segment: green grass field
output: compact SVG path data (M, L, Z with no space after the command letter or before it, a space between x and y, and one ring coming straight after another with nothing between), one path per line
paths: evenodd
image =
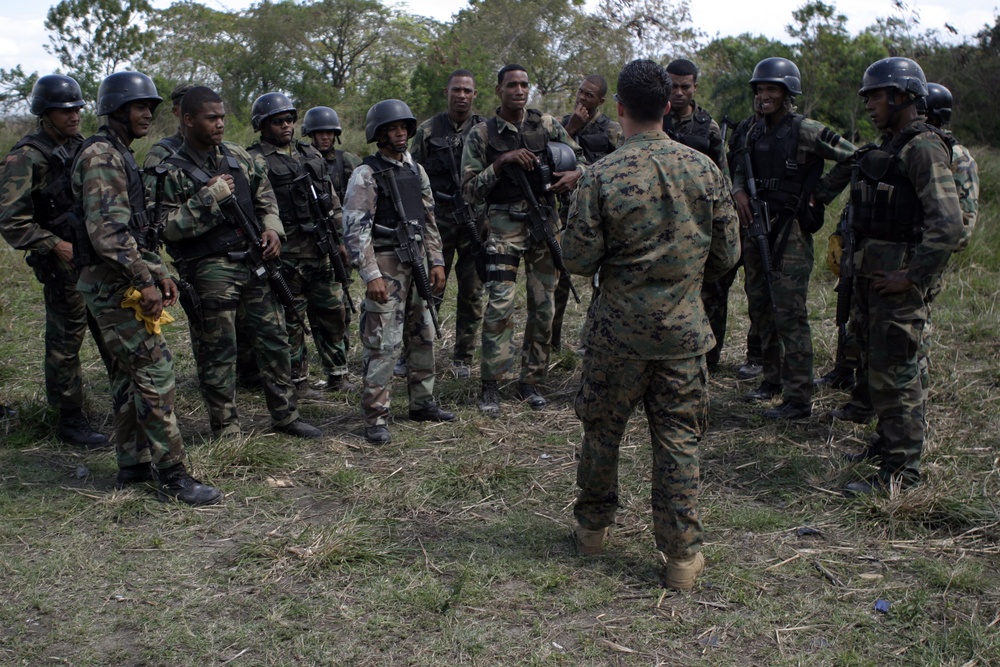
M394 442L380 449L364 443L357 395L303 405L303 414L327 435L310 443L267 433L269 419L260 393L238 395L246 438L212 443L199 394L182 311L166 333L178 373L177 410L196 474L226 491L223 506L196 509L158 502L150 487L115 493L112 450L82 451L58 443L44 394L41 289L17 252L0 249L0 400L19 408L19 419L0 425L0 664L97 666L480 665L926 665L987 666L1000 664L1000 348L997 286L1000 282L1000 151L977 149L983 189L979 227L970 249L953 259L936 306L924 484L890 498L847 500L838 489L870 469L844 463L840 454L863 444L873 428L825 421L819 416L845 399L838 391L817 395L813 420L791 424L765 424L734 375L742 360L746 305L741 289L733 289L731 331L721 370L711 381L712 421L702 446L706 573L692 594L674 594L658 586L661 558L653 546L649 500L649 438L644 417L636 414L622 446L622 506L604 556L576 556L570 537L580 425L572 410L580 360L568 350L552 360L548 408L539 414L507 401L501 419L483 418L476 409L478 382L447 377L451 335L440 343L438 397L460 417L450 424L414 424L405 419L405 385L396 380ZM818 263L810 297L817 372L828 369L835 345L833 277ZM107 433L111 423L106 378L92 341L83 348L89 413ZM566 348L574 349L584 307L570 305ZM445 332L453 330L453 284L442 313ZM350 364L356 377L361 357L355 340ZM876 600L889 602L888 614L874 611ZM824 234L817 237L817 258L825 252Z

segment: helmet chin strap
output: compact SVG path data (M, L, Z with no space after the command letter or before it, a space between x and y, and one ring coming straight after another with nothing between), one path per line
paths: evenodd
M907 95L902 103L896 104L897 92L895 88L889 88L888 103L888 110L893 116L905 109L916 104L918 98Z

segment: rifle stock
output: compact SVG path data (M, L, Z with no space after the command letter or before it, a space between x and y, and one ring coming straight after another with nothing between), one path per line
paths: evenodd
M767 203L759 198L754 177L751 157L749 150L743 149L744 166L752 216L747 232L754 242L761 259L770 298L772 311L777 313L777 305L773 286L774 276L774 271L771 254L770 241L768 234L770 230L770 216Z
M351 279L339 251L339 239L336 232L336 227L329 213L329 208L325 214L321 202L329 196L321 198L310 178L309 182L310 206L313 216L316 221L316 243L321 252L327 255L331 262L336 280L341 285L344 299L353 314L357 312L349 291Z

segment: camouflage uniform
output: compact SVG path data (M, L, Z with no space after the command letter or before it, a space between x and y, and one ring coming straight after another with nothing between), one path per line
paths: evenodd
M703 357L715 342L699 293L704 278L717 279L739 258L738 224L724 175L702 154L669 140L660 130L632 135L617 151L597 164L580 182L564 240L567 267L574 273L589 276L601 269L601 290L589 310L584 343L587 349L575 409L585 428L576 483L581 489L574 510L580 526L595 531L611 524L618 504L618 449L630 415L641 399L649 422L653 452L652 506L656 547L672 558L689 558L700 549L702 530L698 509L698 443L707 426L707 370Z
M320 253L312 226L318 224L308 207L307 195L300 191L291 178L306 173L318 191L329 191L334 221L338 228L342 223L341 202L332 186L323 156L311 145L295 141L282 148L262 140L248 148L249 153L266 162L269 179L277 197L281 220L288 238L281 250L282 271L295 299L296 308L303 323L307 317L326 378L340 378L348 373L345 337L347 326L347 318L341 285L336 279L329 257ZM287 319L288 340L291 346L292 380L296 384L308 381L308 351L305 344L305 330L302 324Z
M475 207L486 203L486 223L489 229L486 247L490 256L488 270L499 276L485 285L488 297L483 319L481 377L483 381L498 381L511 379L515 371L516 348L513 341L517 267L522 257L525 261L527 301L527 316L521 358L520 382L530 385L538 385L546 376L550 351L554 293L558 275L546 244L532 242L529 233L530 222L512 219L512 213L525 214L528 207L526 199L502 204L489 203L491 195L506 178L497 175L487 154L490 120L475 126L468 136L462 158L463 197ZM566 143L573 148L581 166L582 150L552 116L525 109L526 119L534 113L546 140ZM498 109L495 118L500 134L515 143L521 141L522 130L500 118Z
M366 426L386 426L390 412L390 389L395 361L401 347L404 327L408 329L410 340L407 386L411 411L435 405L434 392L434 346L435 334L427 305L412 286L413 276L410 266L399 261L393 241L375 236L372 223L378 209L379 188L371 166L362 163L354 172L348 185L344 211L344 239L351 260L365 284L380 277L385 281L389 299L385 305L366 298L361 302L360 335L363 348L363 370L362 411ZM382 160L402 169L416 169L419 175L425 222L424 244L431 266L444 266L440 236L435 222L433 198L429 178L407 151L401 163L381 155Z
M592 164L611 152L622 143L622 129L620 124L598 110L595 115L582 126L577 133L575 139L582 149L586 163ZM570 292L571 280L567 273L559 277L554 297L554 311L551 346L557 350L561 347L562 326ZM560 214L561 223L565 226L568 216L572 193L567 193L559 196ZM572 114L565 114L559 122L565 128L569 124ZM592 299L598 288L596 278L593 284Z
M720 127L703 108L699 106L692 100L690 112L687 116L681 117L679 109L671 109L670 113L664 117L664 124L669 125L668 134L674 139L710 157L728 179L730 173ZM706 358L709 368L713 368L719 363L727 328L729 291L737 276L739 263L718 280L705 282L702 287L702 297L716 342L715 347L707 353Z
M930 303L949 258L963 238L963 212L951 167L953 154L943 138L919 119L882 143L881 150L896 157L884 176L862 178L852 191L857 249L854 255L855 283L854 297L859 315L857 329L872 404L878 417L877 455L880 459L880 478L885 482L898 475L905 485L919 481L919 461L924 441L926 389L921 377L920 360ZM888 272L902 269L914 284L907 292L882 296L873 287L875 270ZM887 207L880 205L880 197L865 204L861 191L879 184L892 186L894 214L886 214ZM912 217L904 220L899 212L912 205ZM865 174L865 158L860 159L859 172Z
M813 353L807 306L808 285L813 265L813 237L802 229L802 211L808 207L810 184L797 182L798 192L790 192L787 173L755 173L760 199L769 202L772 219L771 243L774 266L773 291L777 309L772 311L771 298L760 255L754 242L748 239L744 244L744 262L747 294L752 320L761 332L764 356L764 380L783 387L783 401L809 406L813 390L812 365ZM814 170L817 177L822 172L823 160L848 161L856 147L819 122L806 118L801 120L795 158L796 171L800 176ZM759 147L766 141L772 142L770 153L781 153L771 159L785 161L785 151L792 140L788 138L798 115L786 112L773 128L761 120L747 136L746 145L756 161L764 152ZM812 189L818 202L825 205L837 194L826 187L821 179ZM747 191L744 168L741 160L736 166L733 181L734 191ZM788 214L788 202L780 200L781 196L789 197L795 209L793 217ZM804 199L795 206L795 199L800 196Z
M241 148L229 142L223 144L229 156L218 147L206 154L185 142L176 155L165 159L170 169L163 183L163 200L166 219L163 237L180 273L190 285L190 291L182 296L188 304L190 335L195 344L200 389L208 411L213 436L241 433L235 399L236 391L237 309L245 313L247 328L253 332L252 343L260 368L266 403L276 427L286 426L298 419L283 313L267 281L254 275L244 257L247 240L225 218L205 184L215 175L232 173L238 188L244 178L248 186L247 200L254 210L252 219L260 219L264 227L283 235L274 196L263 165L252 158ZM199 169L204 183L197 182L190 173ZM229 154L234 160L230 167Z
M82 247L74 247L82 265L77 286L99 326L104 342L112 356L111 389L114 413L118 467L150 463L158 470L165 470L183 461L185 451L174 411L175 381L171 354L162 335L148 333L143 322L137 321L133 310L122 308L121 304L129 287L143 288L169 276L157 253L137 245L132 226L145 204L130 200L130 181L137 194L135 200L144 199L138 168L130 150L105 125L94 135L107 140L93 140L80 151L72 172L72 189L82 211L86 235L93 247L93 259L87 260L88 251Z
M331 181L338 198L342 203L345 199L347 185L354 170L361 165L362 159L353 153L334 148L332 148L323 154Z
M435 198L435 217L441 237L446 278L450 276L454 258L457 253L456 274L458 289L456 305L456 328L453 360L467 365L471 363L476 345L475 339L483 316L483 286L475 269L475 250L467 232L460 227L450 202ZM456 194L451 164L444 151L453 150L455 169L459 169L465 140L472 128L484 119L473 113L461 125L456 126L445 111L419 125L410 145L413 159L427 171L433 192L448 196Z
M23 138L0 165L0 234L16 249L30 251L27 261L42 284L46 314L44 371L48 405L64 413L80 413L84 404L82 374L79 354L88 326L110 375L111 359L95 321L88 311L83 297L76 287L79 271L59 259L52 249L61 241L71 241L70 223L59 218L69 210L72 200L68 178L72 160L83 141L80 137L71 138L60 148L43 130ZM65 191L52 194L48 188L58 186L48 152L57 154L51 159L62 160L66 172Z

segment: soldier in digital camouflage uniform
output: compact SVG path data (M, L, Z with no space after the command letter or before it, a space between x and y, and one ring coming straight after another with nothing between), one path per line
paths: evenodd
M108 438L91 427L83 411L84 401L80 353L88 325L110 372L110 359L94 320L88 314L83 297L75 288L79 272L73 261L71 237L72 195L70 184L70 166L84 139L80 136L80 112L84 104L79 84L68 76L48 75L37 79L32 91L30 110L40 120L37 131L24 136L0 164L0 234L16 249L28 251L27 261L42 284L46 316L44 369L47 400L50 406L59 412L57 435L63 441L77 446L98 447L108 443Z
M163 237L179 270L191 287L187 296L191 339L196 342L199 386L208 410L211 429L215 437L241 433L236 404L237 309L245 314L246 326L253 332L252 343L261 372L262 385L275 430L298 437L319 438L322 432L300 420L291 378L291 366L282 310L267 281L254 274L246 259L247 238L225 215L219 205L233 197L250 220L263 223L264 259L276 259L280 252L283 229L277 214L277 205L263 164L253 159L244 149L224 140L225 110L221 98L207 87L194 87L187 91L182 104L183 143L163 164L170 169L161 183L165 218ZM150 186L160 187L154 174L147 174Z
M348 321L341 285L337 282L329 256L322 252L317 242L317 231L321 221L310 204L311 188L320 196L326 195L320 213L333 219L333 228L342 226L341 202L333 188L324 156L313 146L293 140L297 111L289 99L281 93L268 93L255 100L252 109L252 125L260 134L260 140L248 148L247 152L265 162L287 239L282 248L282 270L295 298L296 308L303 323L308 318L325 377L327 389L345 391L354 388L348 381L345 335ZM322 398L308 383L308 350L305 343L305 327L289 318L287 323L292 363L292 378L300 398Z
M498 71L496 92L501 101L495 116L473 128L466 141L462 162L463 196L473 206L486 205L488 269L486 288L488 301L484 313L482 341L480 410L489 415L500 415L499 381L513 379L517 349L513 340L517 268L523 256L525 261L527 314L517 396L536 410L544 408L546 400L536 388L546 377L551 344L554 292L558 276L547 244L530 239L530 223L525 218L529 203L510 170L523 169L539 192L535 195L541 200L572 191L583 172L582 151L553 117L526 107L529 95L528 74L522 66L510 63ZM577 158L577 169L552 173L552 183L548 191L541 191L539 160L545 160L548 142L563 142L571 147Z
M618 451L628 420L640 400L645 408L652 441L652 508L656 547L667 557L665 584L671 588L690 589L705 565L701 553L702 525L698 509L698 444L706 428L708 407L706 354L715 343L700 295L702 281L721 277L739 258L739 227L725 176L708 157L669 139L662 129L662 113L669 105L671 81L665 70L650 60L638 60L625 65L619 76L615 99L626 140L615 152L591 168L581 181L564 238L566 264L573 273L589 276L601 270L601 288L589 311L584 342L587 350L575 410L585 428L576 480L580 490L575 506L577 546L582 553L599 553L618 506Z
M604 77L598 74L586 76L578 88L574 110L571 114L564 115L560 122L567 131L568 135L580 145L587 163L591 164L613 151L622 142L622 130L621 125L601 112L600 108L605 102L607 91L607 83ZM570 292L570 276L566 274L559 277L554 297L554 311L551 346L553 350L561 349L562 326ZM571 193L564 193L560 198L560 213L561 221L564 225L568 215Z
M410 348L407 382L410 419L416 421L452 421L455 415L440 408L434 396L434 332L429 304L418 293L414 283L417 270L399 257L397 230L401 223L391 193L391 181L396 184L402 209L408 221L415 221L422 231L421 248L431 290L439 295L446 286L440 236L435 222L433 196L427 174L408 152L407 143L416 130L416 120L408 106L400 100L388 99L373 105L366 115L366 140L377 145L377 152L355 169L348 186L344 210L345 242L352 261L366 285L366 295L361 307L360 335L363 346L363 374L362 407L366 440L377 445L391 442L388 424L390 413L390 388L395 360L401 347L404 327L409 330Z
M114 486L120 488L156 479L162 497L194 505L219 503L221 492L190 477L184 464L185 450L174 410L175 380L171 355L162 334L148 332L145 321L137 320L135 311L121 305L131 287L140 293L139 305L144 315L156 321L165 307L177 303L177 287L158 256L141 173L129 147L134 140L147 135L155 108L162 101L149 77L136 72L118 72L107 77L99 87L97 115L107 117L107 124L81 146L72 170L72 189L82 216L76 235L75 256L81 267L77 285L98 325L112 358L111 387L119 472Z
M757 244L749 239L744 245L744 258L747 295L752 319L760 331L764 353L764 380L757 389L747 394L749 400L767 400L781 394L783 400L780 406L764 411L763 416L768 419L798 419L810 416L813 387L812 366L813 353L807 306L808 285L813 265L812 235L823 225L823 206L837 196L821 180L825 159L843 163L851 158L856 147L823 125L794 112L792 100L802 92L799 69L785 58L768 58L758 63L750 80L762 117L749 131L743 147L750 154L758 196L768 204L771 230L768 237L772 259L772 281L770 289ZM749 225L752 218L746 171L742 154L736 164L733 181L734 195L742 224Z
M870 478L848 484L845 491L856 494L885 492L893 483L905 488L918 483L926 423L926 380L922 377L920 361L931 300L940 288L940 277L953 251L959 247L965 234L962 209L953 171L953 140L939 129L924 122L917 107L927 92L926 78L918 64L907 58L891 57L873 63L864 74L859 93L875 126L885 134L881 145L859 151L851 193L856 250L854 254L854 297L858 319L856 326L871 401L877 415L877 436L870 456L878 465L878 472Z
M411 153L414 160L423 166L430 180L435 199L435 218L441 235L446 279L450 276L453 263L458 287L456 307L455 342L452 357L452 369L457 378L469 377L477 335L483 315L483 286L475 268L475 254L477 250L467 230L462 229L455 215L455 208L449 198L458 194L462 153L466 138L474 126L483 121L482 117L473 112L472 106L478 94L471 71L459 69L450 74L445 91L448 110L437 114L418 126L411 144ZM470 214L475 220L475 212L470 209Z
M698 88L698 68L692 61L684 59L678 59L669 63L666 68L672 82L671 111L663 117L664 131L673 139L710 157L728 179L729 173L726 151L720 127L707 111L696 103L694 96ZM710 371L719 364L727 327L729 291L738 273L739 263L718 280L705 282L702 289L702 296L707 314L716 340L716 346L705 356Z

